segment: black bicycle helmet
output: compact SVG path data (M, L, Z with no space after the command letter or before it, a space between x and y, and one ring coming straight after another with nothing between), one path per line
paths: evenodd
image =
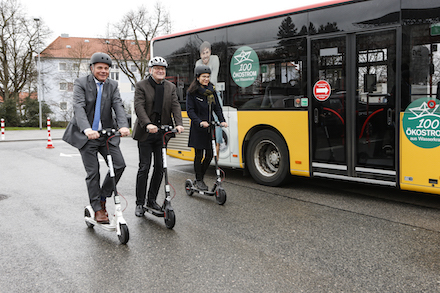
M200 65L195 68L195 76L198 77L202 74L206 73L211 74L211 70L208 66L204 65Z
M90 62L90 66L96 63L104 63L109 65L110 68L112 65L112 61L109 55L105 53L99 52L92 54L92 56Z
M157 56L158 57L154 57L149 61L148 65L149 67L158 66L162 66L166 68L168 67L167 61L164 58Z

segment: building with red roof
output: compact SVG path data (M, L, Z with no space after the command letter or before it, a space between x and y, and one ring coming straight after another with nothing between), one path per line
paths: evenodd
M108 45L111 40L99 38L88 38L70 37L64 34L57 38L41 52L40 58L41 62L41 74L40 78L42 99L50 106L53 112L52 119L58 121L69 121L73 115L72 103L73 93L73 83L76 78L90 74L89 61L92 55L96 52L108 52ZM116 60L113 60L109 78L118 81L121 96L127 108L131 107L134 94L134 87L128 78L118 66ZM135 45L132 41L127 41L129 49ZM134 66L132 70L136 74ZM139 74L138 80L141 78Z

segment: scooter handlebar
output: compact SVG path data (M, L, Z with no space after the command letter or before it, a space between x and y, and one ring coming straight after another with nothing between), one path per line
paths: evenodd
M213 120L215 121L211 121L211 125L220 127L224 127L220 124L222 123L218 121Z
M172 127L173 126L167 125L161 125L160 128L161 131L165 132L169 132L176 133L178 132L177 129Z
M100 131L99 132L101 136L109 136L107 137L114 136L119 136L120 138L121 134L121 133L115 129L114 129L108 128L110 129L103 129Z
M178 132L177 129L172 127L173 126L167 125L161 125L159 128L160 131L166 133L164 132L168 132L177 133ZM147 133L149 133L148 127L146 130Z

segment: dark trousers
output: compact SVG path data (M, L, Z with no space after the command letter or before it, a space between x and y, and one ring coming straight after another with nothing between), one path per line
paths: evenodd
M203 180L205 174L208 168L213 157L213 151L210 147L209 149L195 149L194 168L196 176L196 180Z
M136 182L136 205L144 205L147 189L148 176L152 160L154 160L153 171L150 181L147 198L149 202L156 201L157 196L159 191L163 176L162 142L162 135L158 133L154 134L149 134L145 141L138 141L139 161L139 167Z
M107 155L108 154L105 137L100 137L100 138L88 141L84 147L79 150L82 158L83 164L87 173L86 180L90 203L94 211L102 210L101 209L100 201L101 197L110 197L114 189L113 181L108 171L101 187L100 184L100 171L99 173L100 166L98 158L98 153L101 154L108 166ZM112 158L115 174L115 183L117 184L126 166L125 162L119 147L108 143L110 153Z

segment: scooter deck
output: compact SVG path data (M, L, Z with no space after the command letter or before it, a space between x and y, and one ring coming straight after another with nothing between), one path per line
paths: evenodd
M213 196L214 196L216 192L214 191L216 190L211 191L207 190L201 190L194 187L190 188L195 192L196 192L202 195Z
M105 230L110 231L116 231L116 223L113 219L109 222L111 223L105 224L97 222L94 218L90 217L84 217L85 221L96 226L98 226Z
M155 216L160 217L165 217L165 214L163 210L156 210L149 207L145 207L144 205L143 210L144 208L144 212L147 212Z
M120 214L119 218L117 215L121 212L118 212L118 207L114 214L116 215L110 216L109 214L109 223L106 224L98 222L96 220L93 213L93 210L90 205L89 205L84 208L89 212L85 214L84 219L87 222L95 226L98 226L107 231L117 231L117 227L118 223L121 224L126 224L126 222L124 218Z

